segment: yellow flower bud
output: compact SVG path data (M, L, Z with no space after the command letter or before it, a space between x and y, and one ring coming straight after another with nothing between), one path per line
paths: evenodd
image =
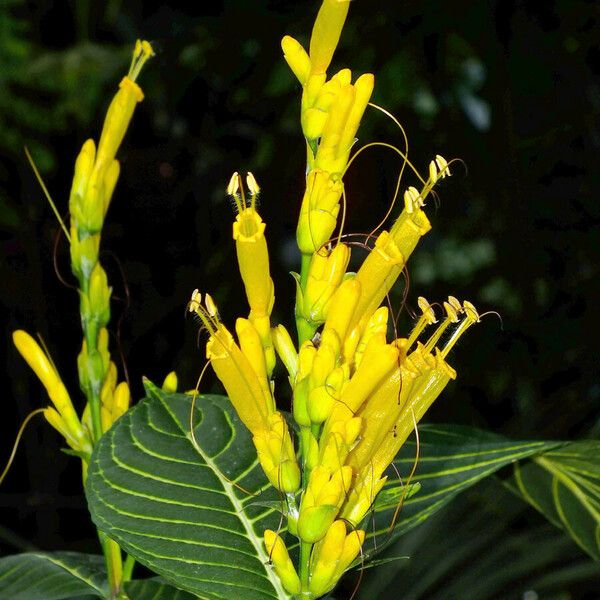
M108 369L101 390L100 397L102 405L106 406L109 412L112 412L113 395L117 380L117 369L115 363L110 360Z
M306 542L314 543L323 538L334 520L345 498L347 492L350 488L352 479L352 469L348 466L344 466L333 472L322 466L318 465L312 469L308 485L302 497L298 522L298 534L301 539Z
M309 591L317 597L325 595L335 584L334 575L336 567L343 550L344 543L346 536L346 528L343 521L337 520L331 526L323 539L315 545L311 559L311 573L309 585Z
M115 389L113 395L112 418L113 423L124 414L126 413L129 408L131 398L129 386L126 382L120 382Z
M65 440L68 445L75 450L82 450L81 443L74 437L66 424L58 412L52 407L45 408L43 413L48 423L58 431ZM91 443L89 447L89 452L91 452Z
M291 69L302 85L304 85L308 79L311 68L311 62L308 55L300 43L290 36L285 35L281 42L282 49L284 53L284 57Z
M339 243L329 252L324 247L315 253L312 259L307 281L302 300L302 316L308 321L319 324L324 322L333 296L343 279L350 259L350 250L347 245Z
M319 464L333 471L340 468L345 464L348 454L354 445L359 434L362 428L362 419L357 417L344 421L340 421L333 423L330 429L323 433L319 460Z
M330 415L336 402L338 402L344 385L347 381L347 371L342 367L336 367L329 372L323 384L311 390L308 400L308 411L310 418L313 423L323 423Z
M299 594L301 590L300 581L289 555L285 544L279 535L271 530L267 529L264 534L265 546L267 552L277 574L287 592L293 595Z
M311 37L309 54L312 68L312 73L318 74L326 72L338 43L341 33L349 8L349 0L323 0L322 4L314 24Z
M361 364L344 390L341 404L356 413L364 401L380 383L398 364L398 350L394 345L386 344L384 335L377 335L372 338L367 347Z
M338 563L334 577L335 580L338 580L358 556L364 542L365 536L365 532L362 530L352 530L346 537L342 553Z
M178 379L177 375L175 371L171 371L167 375L163 381L162 386L161 385L162 390L168 393L176 393L178 385Z
M341 137L338 144L337 157L340 161L337 169L342 170L347 163L351 147L354 143L356 134L362 117L370 99L374 86L374 76L369 73L360 76L354 84L355 94L354 101L347 117Z
M295 421L300 425L306 427L311 425L311 419L308 410L308 400L310 391L309 380L309 375L294 384L292 410Z
M361 283L355 279L347 279L339 286L332 299L324 329L326 331L330 329L336 332L337 336L341 341L345 340L351 322L353 318L361 296Z
M341 179L332 176L327 172L319 169L315 169L310 171L307 177L307 184L301 207L297 230L297 242L301 252L305 254L312 254L320 249L330 238L335 228L343 186Z
M308 340L303 343L299 350L298 361L297 382L308 376L312 371L313 364L317 351L312 341Z
M373 336L379 334L386 334L387 330L389 312L388 307L382 306L376 310L366 323L364 330L357 347L354 356L354 360L357 367L359 366L367 346Z
M98 262L91 272L88 294L89 315L84 314L83 319L88 318L94 320L100 327L104 327L108 322L110 318L110 299L112 288L108 286L107 274Z
M338 355L335 348L327 344L322 343L319 348L314 359L310 376L310 384L312 389L324 385L328 376L336 366L337 358Z
M100 236L96 234L80 238L75 225L73 225L70 232L71 240L70 248L72 267L74 273L80 281L89 279L92 270L98 260Z
M290 381L294 381L298 370L298 364L299 358L295 348L295 346L289 333L283 325L278 325L271 330L273 344L275 349L285 366L290 377Z
M294 449L287 424L281 413L277 412L270 416L268 429L255 433L253 439L261 465L272 485L284 493L293 493L300 487L300 471L296 461Z
M351 112L355 97L356 92L354 86L347 85L341 88L335 100L328 113L328 118L324 127L315 160L315 167L326 171L330 173L341 173L345 165L341 165L337 159L339 145L343 135L346 122Z
M112 424L112 416L110 410L106 406L102 405L100 410L101 418L102 432L105 432L109 430Z
M70 194L69 207L70 212L74 213L76 204L85 196L87 186L94 166L96 150L94 140L88 139L83 145L75 164L75 170Z
M69 437L65 439L76 449L91 453L91 444L76 413L67 390L54 366L35 340L26 332L22 330L15 330L13 334L13 343L18 351L36 375L46 390L50 399L54 405L64 426L69 431ZM52 423L57 429L56 424Z
M298 536L303 542L314 543L322 539L335 519L339 510L338 506L331 504L325 504L301 509L297 524Z

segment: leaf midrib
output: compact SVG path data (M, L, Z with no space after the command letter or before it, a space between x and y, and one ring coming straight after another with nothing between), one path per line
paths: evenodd
M254 548L257 554L257 558L263 566L269 563L269 557L262 545L262 540L257 537L253 528L252 522L247 516L244 511L242 503L235 493L232 483L224 476L214 461L212 457L205 453L199 444L195 443L190 431L183 429L179 421L171 410L167 403L163 403L160 395L156 394L151 390L155 398L159 400L182 433L202 459L211 469L218 479L222 486L225 493L235 509L237 518L239 519L243 526L247 536ZM264 568L266 574L277 595L278 600L289 600L290 596L285 592L279 579L272 569Z

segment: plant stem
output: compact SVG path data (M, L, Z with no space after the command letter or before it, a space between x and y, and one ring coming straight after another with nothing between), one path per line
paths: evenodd
M116 599L120 595L123 578L123 574L122 557L120 548L116 542L109 538L102 532L98 529L98 534L105 558L106 562L111 599Z
M312 259L312 254L302 254L301 264L300 281L300 285L303 292L304 292L308 278L308 274L310 267Z
M123 568L122 581L125 582L130 581L132 577L132 573L136 562L135 558L131 555L127 555L124 563Z
M312 547L311 543L301 541L300 546L300 579L301 585L303 592L308 592L310 558Z

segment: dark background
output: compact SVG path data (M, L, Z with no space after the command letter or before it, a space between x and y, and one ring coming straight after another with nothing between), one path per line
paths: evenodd
M262 187L261 212L266 224L277 296L274 320L292 325L293 281L287 272L299 268L293 238L303 183L304 151L298 123L299 87L282 58L278 40L288 32L306 43L319 2L295 0L236 0L154 6L146 2L29 2L2 0L0 9L0 295L3 338L1 461L5 461L21 421L30 411L47 403L43 390L11 345L10 332L17 327L41 332L79 408L75 359L81 345L76 293L58 281L53 263L67 283L72 283L65 241L24 157L23 146L28 145L58 205L65 213L75 157L86 137L98 137L106 108L128 64L133 40L142 36L153 41L158 53L139 78L146 95L119 154L123 170L104 231L102 259L113 287L113 355L123 350L135 399L141 396L141 375L159 381L175 367L183 389L193 388L204 359L196 345L197 325L183 314L192 288L213 292L226 324L247 311L235 265L231 228L233 213L223 190L233 170L252 170ZM450 359L460 375L432 410L430 420L475 425L517 438L575 438L600 436L600 387L595 334L599 329L599 223L600 3L572 0L533 2L509 0L459 2L355 0L333 66L376 73L374 100L398 116L409 136L411 158L422 171L436 153L465 160L439 188L441 203L427 207L433 226L409 263L408 305L415 306L418 295L440 301L450 293L501 314L503 323L490 316L465 336ZM475 488L388 553L413 557L364 576L360 598L598 598L600 571L570 540L493 482ZM28 428L11 472L0 489L0 551L4 554L31 548L95 551L94 533L87 516L77 461L60 453L59 436L38 417ZM348 230L368 232L387 210L398 169L398 157L383 149L372 149L355 162L346 179L349 201ZM368 111L360 131L360 142L383 141L403 146L399 130L379 112ZM400 284L392 300L398 308L403 290ZM402 188L416 181L408 175Z

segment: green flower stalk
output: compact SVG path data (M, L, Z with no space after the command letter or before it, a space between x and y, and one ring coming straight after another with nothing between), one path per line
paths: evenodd
M101 232L106 214L119 176L120 166L115 156L127 129L136 105L143 100L143 92L135 81L145 63L153 54L150 43L137 41L129 73L120 83L119 90L109 106L97 150L93 140L86 140L77 159L69 203L70 214L71 260L72 271L79 281L81 321L84 339L78 362L80 383L90 406L93 440L98 440L103 432L102 426L101 393L110 365L110 356L106 345L99 343L110 318L110 297L111 293L106 274L98 260Z
M119 164L115 156L125 134L136 106L143 98L142 90L135 81L145 63L154 53L147 41L137 41L128 75L122 79L119 88L108 109L98 147L91 138L85 142L77 158L69 200L70 224L68 237L70 244L71 268L78 282L83 342L77 361L80 386L88 402L80 418L77 414L70 397L53 362L30 335L20 330L13 332L13 343L45 387L54 406L44 409L45 418L63 437L74 453L81 457L84 483L86 478L90 456L95 443L130 406L130 392L127 382L118 382L118 373L108 348L111 292L106 273L98 260L102 228L120 172ZM130 577L133 563L129 558L124 568L120 547L99 531L99 535L106 561L110 588L113 598L122 597L121 584ZM171 379L167 385L177 385Z

